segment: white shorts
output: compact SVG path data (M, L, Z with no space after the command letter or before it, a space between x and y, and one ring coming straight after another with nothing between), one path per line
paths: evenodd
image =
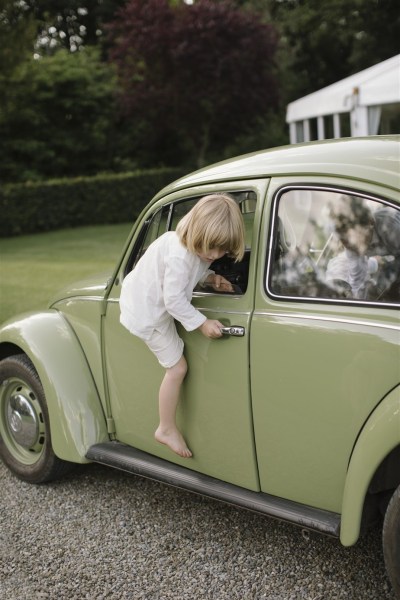
M162 329L155 329L150 338L144 341L157 358L160 364L165 368L170 368L178 363L183 354L184 342L178 335L174 321L172 319L165 325L163 325Z

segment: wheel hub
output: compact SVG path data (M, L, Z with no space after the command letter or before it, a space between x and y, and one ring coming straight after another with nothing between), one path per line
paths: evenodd
M39 435L39 426L38 417L34 408L29 398L20 393L16 393L10 397L7 413L7 417L9 426L9 430L15 441L24 448L32 448L37 444Z

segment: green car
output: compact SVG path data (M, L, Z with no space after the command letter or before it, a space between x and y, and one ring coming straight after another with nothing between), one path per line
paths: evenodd
M400 136L390 136L308 143L245 155L202 169L176 181L157 194L137 219L113 273L79 282L60 292L45 311L21 315L4 324L0 332L0 456L13 473L27 482L40 483L60 477L74 463L97 462L192 491L339 538L344 546L354 545L365 528L383 514L383 547L387 569L396 594L400 597L400 249ZM119 302L122 282L152 241L172 229L202 196L217 192L229 193L240 206L246 228L246 254L238 264L225 255L211 266L232 283L233 291L224 294L203 286L194 289L192 304L210 319L218 319L224 326L224 337L212 341L197 331L188 333L178 324L189 366L178 411L178 424L194 455L186 460L155 441L153 434L158 422L157 392L164 372L145 344L121 326Z

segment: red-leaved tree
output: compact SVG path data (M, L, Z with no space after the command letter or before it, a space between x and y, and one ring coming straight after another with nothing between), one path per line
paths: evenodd
M121 94L120 98L123 115L138 143L137 150L152 155L153 162L176 163L183 160L201 165L218 154L239 135L250 128L259 116L271 110L277 103L278 93L274 62L277 45L277 34L272 26L262 22L258 15L238 8L229 1L198 0L192 5L170 3L166 0L131 0L119 12L115 21L109 25L110 60L116 64L120 82Z

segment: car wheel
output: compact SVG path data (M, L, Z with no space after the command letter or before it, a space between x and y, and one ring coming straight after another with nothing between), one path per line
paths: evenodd
M400 485L395 491L390 501L386 511L383 528L383 549L386 567L390 579L395 593L396 598L400 598Z
M6 358L0 362L0 457L10 470L19 478L30 483L43 483L58 478L70 469L72 464L59 459L52 450L48 412L44 392L38 375L32 363L26 355L21 354Z

